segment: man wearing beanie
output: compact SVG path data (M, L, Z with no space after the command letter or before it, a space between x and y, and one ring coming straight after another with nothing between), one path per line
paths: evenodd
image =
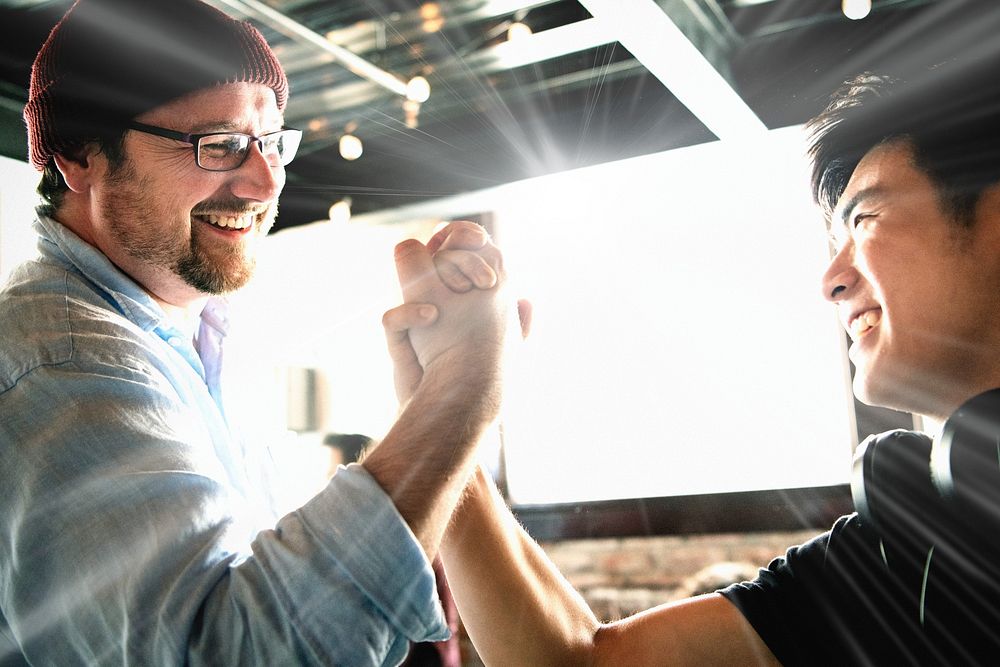
M406 303L384 317L400 395L409 399L397 422L365 462L342 469L322 492L292 514L277 516L260 454L244 447L224 409L221 360L228 325L224 295L242 287L253 273L257 249L274 220L286 166L294 157L301 133L282 125L289 87L283 70L259 31L196 0L78 0L53 30L35 59L26 111L31 161L40 172L39 257L15 269L0 299L0 665L393 665L402 660L411 641L438 641L448 636L431 565L448 519L474 464L474 445L497 413L504 315L498 292L504 280L498 250L474 225L452 225L425 246L413 240L399 245L396 260Z

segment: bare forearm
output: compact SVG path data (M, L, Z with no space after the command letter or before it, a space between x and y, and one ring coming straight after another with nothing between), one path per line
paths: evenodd
M737 609L720 595L712 594L664 605L615 623L600 624L582 598L570 586L535 542L523 531L481 468L472 478L441 544L446 573L463 622L486 665L511 665L592 667L627 665L634 667L682 664L694 667L721 665L778 665L777 661Z
M487 665L580 666L591 663L593 640L599 624L587 605L558 572L541 549L521 528L485 473L480 468L473 476L442 543L442 554L448 579L464 623L478 651Z
M476 445L496 415L500 399L497 372L488 366L478 374L464 374L460 379L443 364L441 368L428 371L417 391L405 407L395 425L362 464L389 495L431 559L435 556L447 523L474 465Z

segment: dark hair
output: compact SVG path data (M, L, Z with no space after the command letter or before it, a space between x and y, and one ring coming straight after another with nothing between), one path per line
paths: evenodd
M68 186L56 166L54 158L50 158L42 172L42 176L36 190L43 202L39 210L42 215L49 217L54 216L61 206ZM122 131L113 135L94 139L91 143L99 145L100 150L107 158L111 175L117 173L125 163L124 139L126 131ZM84 143L66 151L65 154L72 155L83 149L88 144Z
M888 141L900 140L908 142L914 153L915 165L926 173L937 187L942 206L959 224L971 225L975 208L984 189L1000 180L1000 83L997 79L997 64L994 58L981 58L976 61L953 60L905 78L882 74L864 73L847 82L835 92L825 110L809 122L813 196L829 217L859 162L873 148Z

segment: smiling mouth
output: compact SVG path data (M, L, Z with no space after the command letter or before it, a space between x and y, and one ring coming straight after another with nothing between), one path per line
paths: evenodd
M238 231L245 231L253 226L263 213L251 213L236 215L212 214L198 215L192 215L193 218L200 221L220 229Z
M856 340L868 333L872 329L879 324L882 318L882 311L879 309L865 312L859 315L850 322L849 329L852 338Z

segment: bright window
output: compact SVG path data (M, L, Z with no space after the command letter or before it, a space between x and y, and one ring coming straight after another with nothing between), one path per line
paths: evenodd
M773 131L765 143L752 145L708 144L541 179L511 194L497 214L501 240L513 276L536 307L533 329L511 384L505 426L509 489L514 503L549 503L835 485L849 480L853 431L842 338L833 308L821 298L819 280L829 258L823 222L810 199L801 130Z
M408 235L427 236L436 219L462 218L464 213L491 212L512 279L511 296L528 297L535 305L533 333L520 350L508 386L504 421L506 469L511 501L521 505L839 485L849 480L852 447L856 441L844 343L833 307L822 299L819 282L829 257L824 224L810 199L801 128L790 128L745 145L714 143L538 178L452 199L357 218L346 224L319 223L282 232L273 238L248 310L258 340L250 346L252 358L273 357L274 363L320 368L330 382L326 429L382 437L395 415L390 369L379 324L381 312L398 301L390 249L396 241Z

